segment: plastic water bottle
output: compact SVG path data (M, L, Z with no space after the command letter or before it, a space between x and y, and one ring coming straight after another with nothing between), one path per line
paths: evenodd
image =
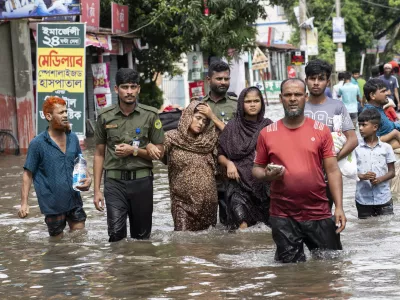
M80 190L75 187L83 184L79 181L85 178L86 178L87 163L82 154L79 154L79 158L78 156L75 160L73 175L73 186L72 186L75 191L79 191Z

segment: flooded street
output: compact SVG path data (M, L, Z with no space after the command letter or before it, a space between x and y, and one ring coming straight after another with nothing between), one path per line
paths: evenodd
M400 240L399 203L394 196L395 215L362 220L358 220L354 199L355 181L344 180L344 208L349 223L341 236L344 251L333 253L323 259L313 259L307 251L308 262L297 264L280 264L274 262L275 247L268 227L261 225L231 233L219 227L198 233L174 233L170 209L167 170L161 163L156 163L155 176L153 227L152 236L149 241L138 241L128 240L113 244L108 243L106 215L95 210L92 202L94 189L83 194L84 208L88 216L85 232L66 233L63 239L57 242L51 242L32 187L29 200L31 206L29 218L21 220L16 216L20 201L20 189L25 155L20 156L0 156L0 299L77 299L88 298L113 299L254 299L258 298L295 299L325 298L332 299L400 298L399 276L400 272ZM282 114L281 105L275 104L267 107L269 117L276 121ZM91 171L94 146L93 141L89 139L84 153Z

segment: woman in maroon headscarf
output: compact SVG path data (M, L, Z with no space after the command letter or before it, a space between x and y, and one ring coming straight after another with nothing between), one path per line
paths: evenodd
M252 172L253 162L255 155L256 144L259 133L263 128L272 123L272 120L264 118L265 110L265 104L260 90L256 87L250 87L243 90L239 96L236 117L229 122L221 134L219 139L218 156L218 162L225 168L228 179L226 197L227 205L228 227L233 228L244 228L254 225L258 222L262 222L267 223L268 218L269 200L267 193L269 193L269 185L265 182L261 182L252 177Z
M216 148L218 139L218 135L214 126L209 126L209 121L206 116L201 113L197 109L199 105L204 105L197 101L192 101L184 111L181 118L177 130L167 131L164 144L168 165L168 174L170 186L171 204L171 210L174 222L174 229L177 231L195 231L208 229L211 226L215 226L217 222L217 213L218 201L215 177L216 169Z

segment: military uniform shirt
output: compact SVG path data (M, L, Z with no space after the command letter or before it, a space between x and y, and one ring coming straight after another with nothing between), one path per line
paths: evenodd
M119 144L124 143L132 145L132 141L136 140L140 141L139 148L144 150L150 142L154 144L163 144L164 140L164 133L161 122L158 116L158 112L155 108L141 104L137 104L134 111L127 116L124 115L120 109L119 105L114 105L100 110L97 121L95 131L95 139L96 145L103 144L107 145L105 155L104 170L129 170L131 171L153 167L152 161L136 156L131 155L126 157L118 157L115 153L115 146Z
M212 111L217 117L218 119L226 124L232 119L233 119L236 113L237 109L237 98L233 96L225 95L225 97L217 102L215 102L211 99L209 94L203 98L203 102L207 103L210 107Z

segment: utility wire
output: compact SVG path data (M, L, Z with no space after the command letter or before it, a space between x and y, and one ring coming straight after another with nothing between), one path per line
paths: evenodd
M123 36L131 34L141 30L142 29L150 25L156 21L164 12L161 12L161 13L154 17L151 21L144 25L130 32L119 34L117 35L119 36Z
M334 9L335 9L336 6L334 4L330 13L324 23L321 30L318 30L318 32L323 32L323 31L327 24L330 19Z
M362 1L369 4L385 8L389 8L393 10L397 10L400 11L400 8L391 7L381 4L375 3L365 0L360 0Z

